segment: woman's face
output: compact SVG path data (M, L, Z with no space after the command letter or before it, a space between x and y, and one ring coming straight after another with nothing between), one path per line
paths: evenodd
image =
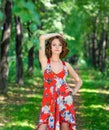
M51 44L51 48L52 54L60 54L62 51L62 43L60 43L59 39L54 39Z

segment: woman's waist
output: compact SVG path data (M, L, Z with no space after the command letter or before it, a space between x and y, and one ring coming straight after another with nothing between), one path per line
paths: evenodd
M62 83L64 84L54 83L48 83L44 82L44 86L43 84L44 88L52 88L50 87L57 88L64 88L68 87L68 83L66 82Z

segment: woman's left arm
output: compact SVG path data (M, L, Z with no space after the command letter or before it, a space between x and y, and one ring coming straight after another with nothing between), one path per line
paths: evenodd
M72 94L75 95L78 91L80 88L82 84L82 81L78 74L76 72L69 63L66 63L68 71L70 75L74 80L75 83L75 87L76 88L72 89Z

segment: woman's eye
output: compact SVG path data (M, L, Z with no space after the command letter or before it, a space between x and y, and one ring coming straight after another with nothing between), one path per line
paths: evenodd
M54 47L56 44L53 44Z
M62 44L52 44L52 46L62 46Z

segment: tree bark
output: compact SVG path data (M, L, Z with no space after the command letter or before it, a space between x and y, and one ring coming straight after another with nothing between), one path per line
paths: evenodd
M23 65L22 58L22 46L23 32L21 21L19 17L15 16L16 30L16 82L20 85L22 85L24 82Z
M31 47L28 53L28 74L31 76L33 74L33 70L34 60L34 47L35 46Z
M97 52L96 54L97 48L97 17L93 19L93 27L92 40L92 63L95 69L96 67L97 69Z
M12 3L9 1L7 1L5 5L5 9L4 11L5 15L5 19L3 27L1 42L0 47L0 54L1 52L0 57L0 93L6 93L7 91L7 86L8 80L7 82L8 76L8 53L10 41L11 32L11 28L12 14Z
M107 44L108 38L107 31L105 30L103 30L101 37L100 43L98 44L100 44L99 47L99 67L101 72L104 72L106 68L106 54Z

